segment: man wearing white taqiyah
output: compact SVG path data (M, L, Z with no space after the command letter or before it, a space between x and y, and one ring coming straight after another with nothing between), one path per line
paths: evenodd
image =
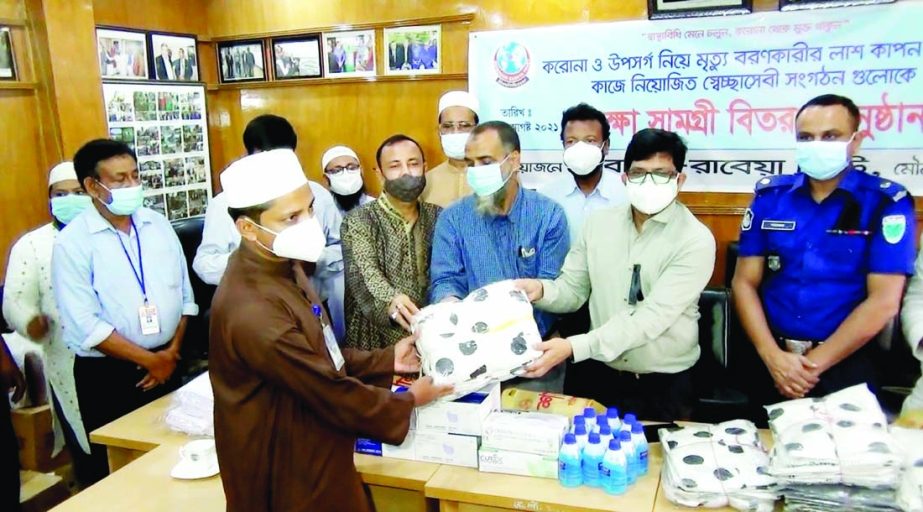
M58 454L66 440L72 456L77 457L82 453L89 454L90 448L77 403L73 371L74 353L69 350L63 339L58 309L52 289L51 266L53 244L60 230L90 205L92 200L81 187L72 162L63 162L52 168L49 177L49 200L53 221L23 235L12 247L6 274L3 305L3 313L10 326L20 335L42 345L45 374L51 386L55 408L55 440L53 454ZM63 428L70 429L65 436Z
M356 207L365 204L375 199L366 193L363 179L362 168L357 155L351 148L340 145L329 149L322 155L322 168L329 185L338 209L343 216Z
M465 146L469 135L479 122L478 114L479 103L476 97L465 91L451 91L444 94L439 100L437 126L443 150L448 160L426 172L426 186L421 196L422 200L445 208L459 199L471 194L472 190L467 180L467 164L465 160Z
M320 183L309 181L309 185L315 198L315 211L326 237L326 246L311 278L321 298L327 301L330 311L333 328L338 340L345 337L345 322L343 314L343 263L342 250L339 236L342 217L335 205L333 197ZM193 270L206 283L215 285L219 283L225 271L229 256L240 246L240 236L227 210L227 197L222 193L212 198L207 207L202 242L193 261ZM296 149L297 137L291 124L283 117L267 114L256 117L248 124L242 136L248 155L279 148Z

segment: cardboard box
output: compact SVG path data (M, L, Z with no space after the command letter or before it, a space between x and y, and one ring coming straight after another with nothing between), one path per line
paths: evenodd
M375 456L383 456L383 447L384 443L367 438L357 438L355 446L355 452ZM397 393L405 392L409 389L407 386L396 384L392 384L392 391ZM416 429L416 409L411 413L410 422L410 432ZM408 433L408 438L410 437L410 433Z
M417 431L438 432L472 436L478 436L482 434L483 422L492 412L500 410L500 383L493 383L478 391L450 402L435 402L422 408L418 408L416 414L416 427Z
M472 436L416 431L412 440L414 456L414 460L427 462L478 468L478 458L479 438Z
M415 430L410 430L405 438L404 442L400 445L393 445L382 443L381 448L381 454L383 457L407 460L415 460L415 447L414 443L415 435Z
M550 456L508 451L482 447L479 451L479 470L483 472L500 473L533 477L556 479L558 475L558 461L556 457Z
M570 425L567 417L552 414L508 411L499 411L491 414L484 423L483 434L483 446L489 448L557 457L564 435Z
M22 469L43 472L50 472L68 463L69 457L65 449L56 457L52 457L54 446L54 436L51 407L47 404L42 406L18 409L11 411L12 424L19 444L19 461Z
M572 417L579 414L583 414L586 407L592 407L599 413L605 413L607 409L601 404L593 400L552 393L531 391L512 388L508 388L502 392L502 409L549 413Z

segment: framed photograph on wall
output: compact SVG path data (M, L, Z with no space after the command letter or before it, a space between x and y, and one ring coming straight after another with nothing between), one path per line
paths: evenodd
M265 81L267 76L264 60L264 44L262 40L249 40L245 41L219 42L217 48L218 56L219 75L221 83L228 83L258 81Z
M752 12L752 0L648 0L648 19L660 19L707 16L737 14L747 14Z
M388 60L385 74L394 75L437 74L441 73L441 25L384 28L384 41L388 56Z
M783 11L788 11L810 9L840 7L879 4L892 3L896 0L780 0L780 9Z
M144 32L112 28L98 27L96 31L98 48L99 67L101 76L104 80L144 80L149 79L147 38Z
M16 80L17 76L11 34L9 27L0 27L0 80Z
M153 56L153 63L152 67L154 78L161 81L190 81L195 82L199 81L198 55L197 54L196 37L192 35L154 33L150 34L150 45Z
M271 42L274 78L278 80L306 78L318 78L322 76L321 62L320 33L302 36L281 38L274 38Z
M326 77L335 78L371 76L375 76L376 72L375 43L375 31L371 30L328 33L323 34L323 48Z

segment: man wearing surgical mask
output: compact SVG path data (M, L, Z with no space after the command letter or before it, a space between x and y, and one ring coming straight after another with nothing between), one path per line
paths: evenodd
M122 142L100 139L85 144L74 156L74 167L82 187L92 199L92 206L70 222L55 240L51 267L52 286L60 313L64 342L75 355L73 369L77 401L85 432L90 432L142 406L169 391L180 354L188 316L197 314L185 258L179 241L171 225L163 215L142 206L143 193L134 152ZM87 465L75 468L79 482L87 486L109 474L105 448L94 444Z
M18 333L42 346L46 377L50 383L58 428L55 429L54 454L60 451L66 442L75 467L83 469L90 447L77 404L73 373L74 355L64 342L62 325L52 289L51 266L53 245L61 230L91 205L92 198L82 189L72 162L63 162L52 168L49 177L49 207L53 218L51 222L22 236L11 248L4 289L3 313L9 325Z
M586 218L591 212L599 209L621 205L627 202L625 188L617 174L603 167L604 158L609 153L610 137L610 126L604 113L583 102L564 111L561 122L561 138L564 150L562 156L564 165L568 172L559 178L553 180L539 188L538 191L548 196L562 206L567 217L572 243L579 237Z
M734 298L741 322L768 371L762 389L754 390L763 403L807 396L821 396L862 382L877 390L876 343L869 343L898 313L907 276L913 275L915 250L915 217L912 197L902 185L855 169L851 163L862 142L860 109L847 97L829 94L814 98L801 107L796 116L795 157L798 173L764 178L757 183L753 201L745 213L741 227L739 257L733 282Z
M425 172L426 164L422 149L416 141L405 135L395 135L383 141L376 154L379 174L384 183L382 195L374 202L358 208L344 219L341 230L346 274L346 311L347 325L346 346L363 349L385 347L395 343L409 333L413 315L426 304L433 233L440 207L418 200L426 182Z
M558 276L570 243L564 210L552 200L532 190L522 188L519 183L520 143L517 133L509 124L499 121L491 121L479 125L472 131L465 147L465 158L468 165L467 178L475 194L460 200L443 211L436 223L432 255L430 297L432 302L462 299L477 288L505 279L534 278L553 279ZM540 380L526 381L516 386L542 391L559 392L563 391L564 365L558 365ZM536 310L535 317L541 336L546 337L555 332L556 315Z
M692 399L691 368L698 359L698 301L714 270L716 244L713 235L676 197L684 182L685 143L673 132L647 128L635 134L625 151L623 180L630 204L598 210L588 216L582 236L575 241L558 279L520 280L517 284L540 309L560 313L574 311L589 299L591 325L588 332L548 341L538 347L545 353L528 368L527 376L540 377L564 360L583 361L591 359L603 364L590 366L597 384L588 397L655 420L689 419Z
M351 148L344 146L334 146L326 151L322 157L322 168L337 207L343 217L358 206L365 204L375 199L367 194L363 180L362 169L357 155Z
M427 183L422 195L422 200L445 208L461 198L470 195L472 190L466 178L467 165L465 161L465 145L471 132L479 122L478 114L479 102L475 96L466 91L449 91L440 98L438 106L437 128L440 138L442 149L448 160L427 172Z

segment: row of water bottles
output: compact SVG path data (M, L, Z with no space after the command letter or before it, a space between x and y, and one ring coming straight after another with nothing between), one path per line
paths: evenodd
M648 472L648 444L643 431L643 427L633 414L626 414L623 420L619 419L617 408L609 408L606 413L597 415L595 409L587 408L583 415L574 416L571 432L566 434L559 454L559 482L566 487L577 487L583 485L603 488L608 494L617 495L625 493L630 485Z

